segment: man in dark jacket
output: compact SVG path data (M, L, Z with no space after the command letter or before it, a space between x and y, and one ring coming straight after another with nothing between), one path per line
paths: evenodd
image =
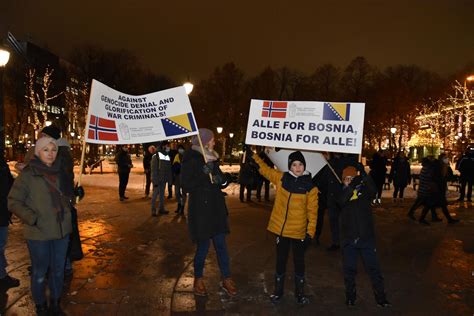
M387 169L386 167L387 163L387 160L385 156L385 152L382 150L380 150L374 154L370 163L370 170L371 168L370 175L375 183L376 189L376 195L374 198L373 204L381 205L381 200L383 188L385 181Z
M145 152L143 160L143 165L146 178L145 191L145 197L147 198L149 197L151 182L151 162L152 156L156 153L156 149L154 145L150 145Z
M352 166L346 167L343 171L342 177L343 181L343 189L338 198L338 203L341 209L339 219L342 245L344 277L346 296L346 303L349 307L355 305L356 297L356 289L355 278L357 271L357 263L359 255L363 258L365 268L370 277L376 301L379 306L384 307L388 307L392 305L387 301L384 288L383 278L379 266L376 253L374 224L372 215L371 202L376 192L375 186L371 177L367 176L362 165L358 165L357 169ZM361 175L357 177L357 171L360 171Z
M257 187L256 194L257 199L260 203L261 199L261 194L262 188L264 185L265 189L265 193L264 198L265 202L269 202L270 181L265 178L259 174L258 175ZM275 167L273 163L263 150L257 155L271 168Z
M467 185L467 201L472 203L472 187L474 183L474 149L467 150L456 166L459 171L460 173L460 184L461 184L459 201L463 201L465 196L466 190Z
M156 207L156 200L159 193L159 214L168 214L169 212L164 209L164 199L166 184L172 180L172 163L171 158L169 154L169 149L168 142L162 142L160 146L160 150L152 157L151 166L151 174L153 185L153 193L152 197L151 206L152 216L157 216Z
M319 245L320 243L319 239L322 232L324 221L325 212L327 208L328 183L328 181L331 172L328 166L326 165L314 176L312 180L319 190L318 195L318 214L316 228L316 232L314 237L315 245Z
M119 181L119 195L120 201L124 201L124 200L129 198L125 196L125 193L128 182L131 169L133 167L130 155L128 151L128 147L124 144L119 150L116 157L116 161L118 169Z
M20 283L18 279L12 277L7 274L6 269L7 263L5 255L5 247L7 242L8 236L8 228L10 221L11 214L8 209L8 202L7 198L14 181L8 166L3 157L0 157L0 286L7 287L17 287Z

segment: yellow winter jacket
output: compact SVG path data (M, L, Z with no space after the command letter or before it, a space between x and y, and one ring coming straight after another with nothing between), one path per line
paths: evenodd
M277 170L269 167L266 164L259 156L253 154L253 158L260 167L259 172L276 186L276 196L275 201L267 229L271 232L280 236L298 239L304 239L307 232L313 238L316 230L318 199L318 190L315 186L306 194L291 193L282 187L282 180L283 172Z

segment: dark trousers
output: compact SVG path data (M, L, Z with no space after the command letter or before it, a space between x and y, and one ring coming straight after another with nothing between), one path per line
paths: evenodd
M460 199L462 199L463 200L465 196L466 187L467 185L467 198L469 201L472 197L472 191L473 183L473 179L461 178L460 181L461 186L460 189Z
M119 177L119 197L124 197L125 195L125 191L128 183L129 177L129 172L120 172L118 173Z
M418 195L414 203L409 210L408 214L410 214L414 215L415 210L421 206L427 204L426 199L430 199L429 197L419 196ZM438 218L437 217L436 211L435 207L428 207L428 209L431 209L432 219Z
M286 271L286 267L290 249L290 245L293 253L293 258L295 273L296 276L300 277L304 277L305 271L304 255L305 249L305 245L304 240L295 239L286 237L282 237L278 236L276 239L276 271L277 275L283 275Z
M173 182L172 180L167 183L168 191L168 198L172 198L172 190Z
M384 179L377 179L375 182L377 193L376 192L376 197L377 199L381 199L382 198L382 194L384 182Z
M451 217L447 208L447 201L445 198L441 200L439 205L437 206L441 207L442 212L446 218L446 219L451 220L452 220L452 217ZM426 203L422 211L420 219L421 220L425 219L425 217L429 210L430 208L434 213L436 207L431 204L433 203ZM435 215L436 217L436 212Z
M62 239L56 240L27 240L27 244L30 255L32 268L31 277L31 289L34 302L38 305L46 303L46 292L45 294L46 277L49 269L48 285L50 292L50 298L55 301L61 297L64 280L64 271L69 239L69 235Z
M330 224L331 233L332 239L332 243L335 245L339 245L340 241L339 240L339 218L338 220L339 213L339 209L336 207L328 207L329 220Z
M322 232L324 222L325 210L327 209L319 207L318 210L318 216L316 226L315 240L319 240L320 236Z
M210 239L205 240L197 242L197 246L195 255L194 260L194 268L195 278L199 278L203 277L205 260L207 256L210 244L210 240L212 240L216 253L221 274L223 278L227 278L231 276L230 267L230 261L227 248L225 237L226 235L223 233L215 236Z
M403 186L395 186L394 184L394 189L393 198L397 198L397 194L399 198L403 198L405 188L407 187Z
M259 182L257 186L256 196L259 201L261 198L261 192L263 185L265 189L265 192L264 197L265 201L269 201L269 197L270 181L265 179L265 180Z
M362 257L365 269L370 278L374 292L379 293L384 293L384 284L377 257L375 243L374 239L365 241L358 239L353 240L345 240L342 245L343 261L344 283L345 281L346 294L351 299L355 299L355 294L356 284L355 279L357 272L357 268L358 256Z
M148 196L150 192L151 180L151 171L147 171L149 172L145 172L146 179L145 190L145 195Z
M244 199L244 190L247 190L246 195L246 200L249 201L251 200L251 189L249 185L245 185L241 184L240 187L240 200L243 201Z

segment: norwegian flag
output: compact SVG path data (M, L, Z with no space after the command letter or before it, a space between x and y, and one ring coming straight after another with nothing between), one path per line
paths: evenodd
M97 116L91 115L89 126L88 135L88 139L95 140L114 141L118 141L118 136L115 121L103 118Z
M275 101L265 101L263 102L262 113L262 117L282 118L286 118L287 106L287 102Z

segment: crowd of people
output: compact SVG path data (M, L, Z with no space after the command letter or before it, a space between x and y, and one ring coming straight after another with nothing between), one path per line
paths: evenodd
M267 228L275 237L275 265L274 290L269 298L275 305L283 298L289 252L293 257L296 304L307 305L309 300L305 293L305 252L312 241L318 246L327 209L331 241L328 251L341 250L346 300L348 307L356 304L356 287L357 259L361 256L371 280L376 303L384 308L391 305L386 297L382 273L377 259L375 231L372 210L382 204L382 191L387 182L394 185L393 198L395 204L403 201L405 188L413 181L419 181L417 197L407 216L429 226L425 218L430 210L432 221L441 221L435 211L440 207L449 225L460 221L450 216L446 195L448 183L455 179L447 156L442 153L438 158L428 157L423 159L419 177L414 180L406 154L400 151L393 160L387 174L388 160L384 151L376 152L368 165L370 169L368 173L353 154L325 153L328 164L314 176L307 172L305 156L297 150L288 156L288 170L277 170L262 148L254 152L247 146L239 175L241 203L252 202L252 191L256 189L256 199L261 202L263 188L265 204L270 202L270 182L275 188L274 201ZM31 292L38 315L64 315L60 301L65 275L72 271L71 242L74 224L74 205L77 197L81 198L85 195L81 187L74 186L74 176L72 159L67 142L61 138L59 130L52 126L45 128L23 164L19 168L21 172L14 182L4 160L0 161L2 176L0 227L0 285L19 286L19 281L6 273L5 245L7 240L10 211L22 220L26 242L31 258ZM230 297L238 294L237 286L232 278L226 237L230 233L224 188L234 179L220 170L220 157L214 149L215 141L213 131L201 127L199 131L201 143L195 135L189 148L180 145L176 148L166 141L146 146L143 164L146 179L145 198L151 198L150 207L152 217L169 214L165 207L165 195L170 200L173 196L173 184L177 206L175 213L180 216L185 214L191 239L196 245L194 260L194 294L200 296L208 295L204 277L204 268L211 241L215 249L222 278L221 287ZM472 187L474 168L474 150L467 150L455 165L460 173L460 200L472 201ZM126 190L130 172L133 165L127 146L120 146L116 155L120 202L127 200ZM417 220L415 210L421 207L423 211ZM48 300L45 288L47 283L49 290Z

